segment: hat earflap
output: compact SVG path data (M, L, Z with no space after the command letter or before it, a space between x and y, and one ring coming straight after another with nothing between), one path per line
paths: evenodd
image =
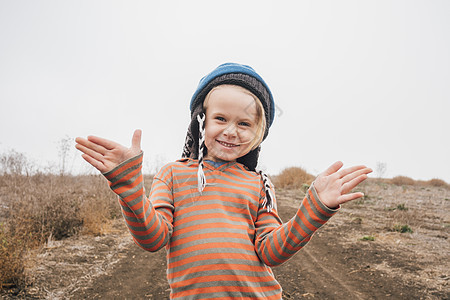
M183 149L182 158L189 158L196 159L198 158L199 140L199 124L197 116L204 113L202 106L198 106L192 113L191 117L191 121L188 128L184 146Z

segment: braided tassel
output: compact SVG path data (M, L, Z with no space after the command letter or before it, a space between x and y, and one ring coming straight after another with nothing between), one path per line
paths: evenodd
M269 214L274 208L276 209L275 199L271 188L273 186L270 180L267 175L264 172L260 171L258 172L263 179L263 183L265 191L265 195L266 195L262 205L264 206Z
M205 128L204 123L205 119L205 115L206 114L202 113L196 116L199 124L199 143L198 164L199 164L197 173L198 179L198 190L200 194L201 194L206 185L206 180L205 175L203 169L203 156L205 144Z

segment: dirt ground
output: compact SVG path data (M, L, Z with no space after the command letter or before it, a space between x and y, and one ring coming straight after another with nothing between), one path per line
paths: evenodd
M450 299L450 190L437 187L400 186L374 182L363 185L360 189L365 192L366 197L343 206L340 212L318 231L308 245L289 261L273 270L283 288L283 299ZM168 299L169 289L165 274L165 252L149 253L134 245L122 221L117 219L110 233L98 237L82 236L56 242L52 241L38 253L36 260L29 266L28 273L32 284L24 291L7 291L0 296L6 299ZM280 216L286 221L293 216L303 196L301 192L292 190L277 190ZM406 225L413 231L401 233L399 227Z

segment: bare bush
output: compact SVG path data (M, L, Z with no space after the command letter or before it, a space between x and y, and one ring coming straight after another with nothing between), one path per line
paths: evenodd
M60 162L59 165L59 171L60 175L65 175L69 173L68 166L68 160L69 154L74 147L73 146L73 138L67 137L67 136L58 141L58 153Z
M307 172L303 169L299 167L289 167L281 171L281 173L273 178L274 185L278 188L302 188L305 184L310 186L315 177Z
M386 172L387 168L387 164L384 162L378 162L376 163L375 174L376 174L378 178L383 178Z
M24 281L24 255L27 251L45 243L48 239L62 239L81 232L97 235L107 232L110 219L120 216L120 210L116 198L109 188L103 176L63 176L48 174L37 174L32 176L16 175L6 175L0 176L0 220L2 224L0 231L0 240L2 244L0 248L0 285L21 285Z
M415 185L416 183L416 181L409 177L405 176L396 176L391 179L391 183L397 185Z
M24 273L25 263L24 254L27 248L27 246L24 241L24 237L18 238L12 235L5 224L0 223L0 289L2 288L21 285L24 280Z
M12 175L21 175L25 174L30 176L32 172L32 167L27 158L23 153L18 152L14 150L9 150L9 151L0 155L0 175L3 175L7 174Z
M448 188L449 186L449 184L448 184L444 181L440 179L434 178L426 182L429 186L440 187L444 187Z

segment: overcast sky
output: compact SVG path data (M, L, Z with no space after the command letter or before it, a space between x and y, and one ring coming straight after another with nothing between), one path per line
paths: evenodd
M58 142L63 139L92 134L102 136L129 145L134 128L142 128L146 166L150 168L180 157L189 120L189 102L200 78L223 62L237 62L251 65L264 78L271 88L278 110L268 137L262 144L260 167L271 174L276 174L287 166L299 166L316 175L338 159L346 165L365 164L375 169L379 162L387 166L385 177L403 175L418 179L441 178L450 183L450 1L234 1L40 1L0 0L0 153L14 149L40 164L58 163ZM90 170L74 149L70 154L70 169L75 172Z

